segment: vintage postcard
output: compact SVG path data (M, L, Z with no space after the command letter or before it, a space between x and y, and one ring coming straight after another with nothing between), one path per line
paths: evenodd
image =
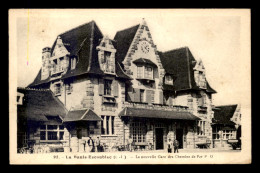
M251 164L251 43L250 36L251 18L250 9L9 9L9 67L10 125L10 164Z

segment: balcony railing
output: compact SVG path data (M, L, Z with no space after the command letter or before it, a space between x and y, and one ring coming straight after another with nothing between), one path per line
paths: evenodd
M64 71L63 66L59 65L57 66L55 66L52 71L51 74L52 75L63 72Z
M188 111L189 109L189 107L188 106L174 105L172 106L168 105L156 104L152 104L136 102L126 102L122 105L125 107L138 108L153 109L160 110L177 111Z

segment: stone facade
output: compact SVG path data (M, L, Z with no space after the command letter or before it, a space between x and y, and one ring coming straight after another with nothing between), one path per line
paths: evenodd
M167 100L163 86L165 72L158 54L156 46L153 41L147 24L143 21L139 26L132 42L123 61L125 73L133 79L128 81L117 78L115 71L115 54L117 51L109 38L104 37L96 48L98 52L98 61L101 69L105 74L102 76L87 76L75 78L71 81L62 80L61 77L66 71L70 64L69 53L64 46L61 39L59 37L50 60L53 65L49 72L51 80L50 84L50 88L65 106L69 110L91 109L100 117L104 117L104 121L86 123L69 125L66 129L64 147L66 151L79 152L84 152L84 142L90 135L95 140L99 135L102 143L110 149L114 146L123 145L127 145L134 134L132 126L139 122L143 122L142 126L145 132L144 140L145 142L144 146L147 150L151 145L153 149L166 149L168 140L177 138L180 142L183 148L196 148L198 143L211 143L212 139L211 119L213 114L211 105L212 105L211 95L203 91L198 92L192 91L181 91L168 93ZM200 118L202 123L195 121L155 119L139 119L134 118L124 119L117 115L126 107L131 107L133 103L137 101L133 89L143 92L142 98L137 98L142 103L135 105L141 107L143 106L149 109L153 109L181 111L187 111ZM148 59L153 63L148 66L135 63L139 58ZM195 76L197 76L200 69L197 65L195 71ZM108 92L105 89L106 85L112 85ZM46 79L46 74L42 73L42 79ZM82 137L78 138L78 134L79 128ZM103 132L103 126L110 129ZM63 67L59 70L55 69L60 66ZM199 86L201 81L196 80ZM106 81L111 81L111 83L107 84ZM203 97L203 104L200 102ZM151 75L148 70L152 70ZM159 140L163 144L158 144ZM41 70L45 70L44 66ZM157 104L161 106L156 107Z

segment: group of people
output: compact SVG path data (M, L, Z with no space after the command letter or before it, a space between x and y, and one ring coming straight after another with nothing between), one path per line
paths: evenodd
M95 143L94 141L90 136L89 138L85 143L85 151L88 152L102 152L102 147L99 137L97 137L96 141L95 139ZM178 153L179 144L178 140L175 139L172 143L171 139L169 139L167 144L168 148L168 153L172 153L172 148L174 148L174 153ZM130 137L130 140L128 142L130 151L132 151L132 144L133 142Z
M86 152L96 152L94 151L99 152L103 151L102 150L102 148L99 137L98 136L96 140L95 141L94 143L94 141L90 136L89 138L85 143L85 147L84 147Z
M178 153L179 151L178 152L179 144L178 140L175 139L172 143L171 139L169 139L167 144L168 146L168 153L172 153L172 148L174 148L174 153Z

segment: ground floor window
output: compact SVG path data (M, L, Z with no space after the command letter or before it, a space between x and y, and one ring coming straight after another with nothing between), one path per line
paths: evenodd
M104 135L114 135L114 121L115 117L113 116L102 116L100 117L104 120L102 121L101 122L101 134Z
M131 123L132 134L133 142L145 142L146 130L145 124L142 122L135 122Z
M40 128L40 140L64 140L64 126L62 125L41 125Z
M231 139L235 138L235 131L229 130L223 130L222 135L223 135L223 139Z
M197 135L202 135L200 136L205 135L205 121L198 121L197 131Z

